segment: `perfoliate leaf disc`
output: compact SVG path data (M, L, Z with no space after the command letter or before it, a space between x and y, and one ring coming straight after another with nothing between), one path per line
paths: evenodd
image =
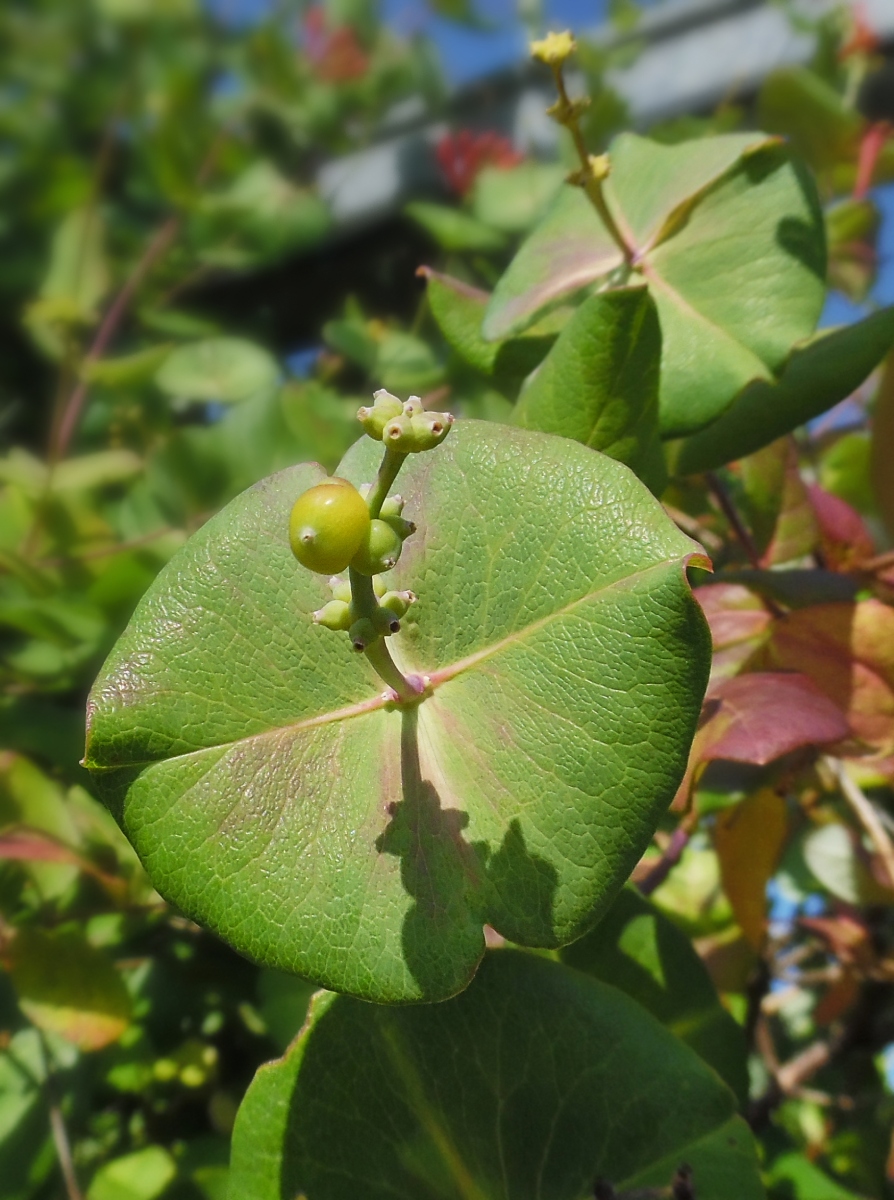
M686 583L684 565L699 548L680 533L644 486L621 464L564 438L465 420L435 452L410 457L398 481L407 516L419 525L387 583L420 597L388 645L402 669L429 675L432 694L415 709L393 712L378 678L345 637L312 625L311 613L329 598L326 582L297 566L288 546L288 515L295 498L322 475L313 464L290 468L244 492L191 539L150 588L94 686L90 701L87 765L163 895L255 959L376 1001L444 998L468 984L483 951L483 922L524 945L557 946L580 936L609 904L637 860L681 779L707 676L710 648L706 625ZM337 470L356 485L373 479L382 446L362 438Z

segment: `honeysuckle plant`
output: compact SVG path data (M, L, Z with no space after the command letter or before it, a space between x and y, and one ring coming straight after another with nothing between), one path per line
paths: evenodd
M478 369L496 371L499 355L527 367L510 424L459 420L382 389L357 413L364 432L330 477L314 463L289 467L241 494L193 536L151 586L95 683L89 703L86 766L163 897L254 960L325 987L286 1058L257 1075L236 1125L232 1184L240 1198L372 1196L681 1196L750 1198L762 1194L750 1135L737 1110L742 1061L713 1075L714 1050L673 1040L633 989L597 983L599 959L555 956L606 919L666 810L699 766L687 762L708 678L711 639L686 574L712 565L657 500L670 478L713 459L729 428L775 398L774 435L811 412L820 375L826 404L859 381L894 334L891 314L879 314L873 337L831 333L810 342L823 294L824 238L814 186L778 140L748 133L665 148L628 134L594 157L579 128L586 100L569 98L562 69L575 44L567 33L536 42L533 54L552 69L559 97L550 112L569 132L581 163L487 300L453 280L429 274L431 307L447 338ZM846 728L825 710L815 740L839 738ZM538 1035L547 1011L563 1014L546 1042ZM378 1096L394 1097L383 1123ZM394 1011L411 1000L439 1006Z
M364 296L324 329L328 347L306 383L286 380L274 354L178 309L193 250L211 239L215 263L248 261L220 239L237 211L268 257L295 245L297 190L268 164L242 171L226 149L200 203L128 273L135 248L104 237L105 205L61 223L26 325L60 369L59 409L44 463L31 445L0 459L0 541L3 708L0 783L0 1198L200 1194L231 1199L381 1197L733 1198L883 1195L890 1111L881 1069L894 950L894 853L885 821L892 797L892 615L891 370L857 393L873 400L872 423L842 432L833 419L789 435L861 382L894 342L890 310L817 336L815 319L829 279L864 297L873 277L864 128L849 99L864 59L772 77L759 100L763 133L733 132L730 108L711 122L601 143L598 115L565 77L575 40L562 33L535 46L575 168L531 162L478 176L464 223L426 274L425 301L409 331ZM81 768L80 700L107 654L89 701L88 775ZM341 8L318 27L343 49ZM861 195L827 204L857 173ZM821 173L819 192L792 145ZM871 169L891 169L883 146Z

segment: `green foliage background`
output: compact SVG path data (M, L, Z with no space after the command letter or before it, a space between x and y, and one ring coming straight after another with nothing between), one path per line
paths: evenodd
M791 669L821 682L833 661L851 681L830 698L804 684L792 714L770 708L785 736L707 722L691 758L694 807L669 813L635 878L655 903L626 890L594 932L551 956L575 971L536 1001L532 1062L602 1055L620 1029L635 1045L643 1008L657 1055L702 1079L700 1125L668 1138L675 1147L734 1131L745 1160L752 1126L769 1192L777 1200L891 1196L891 1094L883 1052L893 1042L894 880L885 874L884 846L834 767L846 758L883 830L891 819L894 690L889 549L894 526L890 465L894 404L891 368L859 393L868 419L808 436L801 426L861 384L894 342L890 310L871 314L860 327L809 340L828 287L864 303L873 283L878 216L870 199L850 197L867 128L853 101L874 60L872 47L839 55L853 31L838 13L816 25L814 64L770 77L753 108L732 107L650 131L657 144L690 155L686 186L717 184L713 199L773 215L785 203L828 242L828 263L785 264L770 241L733 263L704 235L708 209L696 207L686 237L649 248L650 291L616 286L569 309L582 282L543 272L555 231L580 233L597 281L620 265L576 192L550 209L574 156L562 141L561 163L485 161L463 197L416 200L375 251L368 240L341 241L313 181L319 162L374 142L395 103L422 94L433 113L444 99L429 47L396 41L366 3L333 3L305 22L300 51L285 18L238 33L213 22L194 0L39 0L0 9L0 943L0 1200L218 1200L226 1195L235 1114L258 1067L286 1049L302 1024L315 983L246 960L160 899L82 767L86 693L146 589L193 532L259 478L311 459L332 471L358 435L353 413L375 387L422 394L459 415L543 430L599 448L632 468L714 560L718 584L698 589L715 639L715 680L748 682L717 702L746 717L770 703L765 675ZM301 1146L324 1181L389 1086L414 1094L406 1071L437 1072L435 1048L472 1014L500 1007L494 978L539 979L541 955L494 954L456 1008L396 1010L378 1020L359 1000L316 998L313 1034L259 1079L244 1110L235 1195L247 1197L266 1171L302 1183ZM655 147L629 135L616 143L615 202L645 241L672 209L660 177L661 211L639 210L638 180ZM613 55L584 44L579 56L595 101L583 127L591 151L602 151L626 116L602 78L607 67L636 51L633 43ZM739 331L717 354L688 320L705 279L734 271L722 324ZM437 1195L479 1195L424 1157L409 1117L396 1138L408 1196L422 1173ZM346 1031L377 1049L361 1082L325 1071ZM285 1152L253 1134L304 1088L320 1099L300 1106ZM756 129L786 135L816 176L822 213L811 189ZM681 367L690 347L716 365L694 406ZM765 932L767 884L808 920ZM681 1075L639 1067L670 1114ZM294 329L320 349L300 371L289 368ZM778 314L767 303L769 275L797 298ZM619 1187L664 1186L674 1155L653 1179L626 1174ZM370 1191L377 1166L356 1161L353 1187ZM496 1168L482 1151L478 1178L497 1195ZM455 1127L462 1156L475 1158L475 1130ZM876 179L894 176L891 142L876 162ZM490 1081L486 1036L468 1050ZM612 984L608 1033L594 997ZM325 1121L326 1105L344 1110L337 1138ZM314 287L341 266L325 303ZM764 191L736 165L745 150ZM666 333L659 381L656 318ZM802 1075L799 1055L827 1056ZM556 1189L585 1188L556 1172ZM756 335L748 314L767 304ZM563 1162L583 1152L569 1137ZM593 1095L619 1085L609 1073Z

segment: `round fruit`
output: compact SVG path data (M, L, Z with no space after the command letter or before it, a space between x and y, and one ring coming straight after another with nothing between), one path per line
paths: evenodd
M393 568L399 559L402 547L402 539L389 523L378 519L370 521L369 532L351 562L351 566L362 575L373 576Z
M297 500L290 515L289 532L291 548L297 560L309 570L323 574L333 574L345 570L367 538L370 526L370 519L367 505L354 486L347 481L335 476L305 491Z

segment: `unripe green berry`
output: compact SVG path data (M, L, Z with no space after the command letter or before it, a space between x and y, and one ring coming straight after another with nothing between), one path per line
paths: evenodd
M352 623L351 608L350 604L340 599L333 599L312 614L314 623L335 631L347 631Z
M369 576L377 575L394 567L399 559L402 547L402 540L387 522L377 519L370 522L368 534L353 558L350 565L361 574Z
M373 589L376 596L381 598L388 590L388 586L379 574L373 577Z
M381 517L398 535L402 541L417 531L415 523L398 516Z
M349 635L353 648L359 652L365 651L366 647L376 641L380 635L371 619L365 617L357 620L350 626Z
M442 442L449 432L455 419L451 413L424 412L420 409L410 416L404 415L389 421L383 430L382 439L384 443L393 449L402 453L416 453L433 449Z
M289 526L290 545L297 560L309 570L326 575L344 571L368 536L370 521L367 505L352 484L340 478L334 477L311 488L298 498L291 512Z
M410 396L406 402L402 405L402 411L405 416L410 417L421 414L424 410L420 397L416 396Z
M389 608L383 607L378 607L373 616L373 622L377 630L381 636L389 636L400 631L400 621L398 616Z
M382 440L389 448L401 453L410 453L416 449L415 440L410 417L401 415L391 420L383 427Z
M410 605L416 602L417 596L411 591L388 591L382 597L380 603L382 608L387 609L399 619L405 615Z
M384 389L380 389L374 395L375 404L371 407L361 407L358 411L357 416L367 434L377 440L381 440L385 425L392 419L402 414L403 406L399 400Z
M329 579L329 586L335 600L350 604L352 597L350 583L346 580L339 576L334 576Z
M392 517L399 517L403 510L405 503L404 498L399 495L386 497L381 506L380 513L381 518L387 520Z
M433 449L445 439L454 421L453 414L430 412L414 415L411 422L421 449Z

